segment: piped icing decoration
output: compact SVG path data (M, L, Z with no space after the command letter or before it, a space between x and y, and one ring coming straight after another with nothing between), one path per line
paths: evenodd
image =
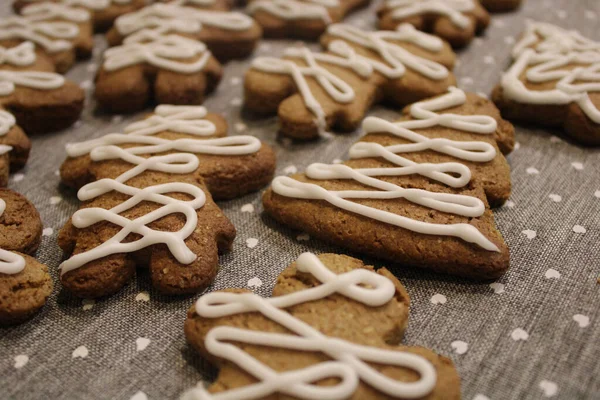
M100 138L66 146L67 153L71 158L89 154L93 161L121 159L133 166L115 179L102 179L83 186L78 193L79 201L90 201L108 192L115 191L130 196L128 200L108 210L96 207L80 209L72 217L73 226L83 229L103 220L122 227L114 237L89 251L75 255L61 264L61 275L90 262L113 254L134 252L159 243L165 244L177 261L183 264L191 264L197 257L184 242L197 228L197 211L205 204L206 196L201 189L188 183L174 182L141 188L129 186L126 182L147 171L156 171L173 174L190 174L197 170L200 162L196 154L231 155L245 155L257 152L261 146L260 140L251 136L236 136L213 139L197 139L193 138L165 139L153 135L166 131L203 137L214 134L216 128L210 121L202 120L206 115L205 107L161 105L155 109L155 115L142 121L129 125L125 130L127 134L112 133ZM186 222L180 230L175 232L159 231L147 226L160 218L177 213L184 215ZM146 201L161 205L161 207L132 221L120 214ZM193 199L185 202L166 195L169 193L181 193L190 195ZM124 243L124 239L131 233L139 234L141 239ZM125 148L119 145L134 145Z
M442 65L414 55L403 48L395 42L417 43L421 47L429 51L440 51L442 44L441 40L417 31L410 24L403 24L395 31L385 31L369 32L344 24L335 24L328 28L328 34L341 39L330 42L327 49L332 54L312 52L306 48L288 48L284 53L285 57L301 60L306 66L297 65L293 60L268 57L259 57L252 61L252 68L264 72L289 75L293 80L307 107L315 116L317 126L322 133L326 126L325 112L308 85L307 77L314 79L335 102L344 104L352 102L355 98L355 92L351 85L319 64L330 64L346 68L353 71L364 79L369 78L375 70L389 79L397 79L403 76L408 68L417 72L428 78L437 80L446 78L450 72ZM348 43L376 52L384 62L358 54Z
M226 30L237 31L244 31L252 27L253 23L252 18L237 12L206 11L190 7L185 7L174 4L162 4L159 3L146 7L138 11L123 15L116 19L115 26L119 33L125 37L141 30L148 29L155 31L159 34L172 33L197 33L201 31L203 25Z
M300 20L313 19L320 20L327 24L332 22L328 9L339 5L339 0L258 0L250 3L247 7L247 11L252 15L258 12L264 12L275 16L284 20Z
M586 116L596 124L600 124L600 110L594 105L589 96L589 92L600 92L600 43L588 39L575 31L569 31L547 23L528 21L526 30L522 38L515 46L513 50L514 63L503 76L501 83L504 96L519 103L530 104L563 105L571 103L577 103ZM553 88L544 90L532 90L527 87L526 82L534 84L542 84L550 82L556 82Z
M126 5L131 3L131 0L61 0L61 4L72 7L82 7L90 10L97 11L103 10L107 8L112 5ZM24 0L25 2L30 3L37 3L47 1L45 0Z
M0 249L0 274L16 274L22 271L25 267L26 263L24 257L16 253L2 249ZM6 202L0 198L0 216L3 215L6 208Z
M36 59L35 47L33 43L29 42L24 42L16 46L11 48L7 48L0 46L0 65L4 64L19 67L23 67L32 65Z
M16 120L14 116L10 113L4 110L0 110L0 136L5 136L16 124ZM9 147L10 149L10 146L6 146L4 147Z
M460 28L467 29L472 22L465 14L475 9L475 3L471 0L387 0L385 4L386 8L392 10L392 18L396 20L401 20L412 17L433 14L441 15L446 17L455 25Z
M310 274L322 283L321 285L281 296L266 299L252 293L243 294L220 292L209 293L199 298L195 305L196 313L204 318L219 318L246 313L258 313L291 333L272 333L248 329L225 326L217 326L209 331L205 339L205 347L212 356L227 360L258 380L256 383L210 395L201 385L183 395L183 400L245 400L263 398L276 393L306 400L334 400L350 398L356 391L361 381L381 393L396 398L413 399L425 397L434 389L438 376L433 365L423 357L416 354L356 344L345 340L326 336L312 326L290 314L285 309L298 305L327 298L332 295L342 296L370 307L380 307L392 300L395 293L394 284L386 277L365 269L357 269L338 275L330 270L312 253L302 253L297 260L297 271ZM295 351L319 352L332 359L300 369L283 372L276 371L240 348L238 344L277 348ZM411 382L403 382L390 378L370 366L368 362L380 365L408 368L420 375L418 380ZM325 379L336 379L336 385L320 386L313 383Z
M30 41L40 46L49 53L53 53L70 50L73 46L70 40L75 39L79 34L80 30L77 24L89 20L89 14L86 10L75 8L71 8L60 4L52 3L42 3L38 4L33 4L23 9L23 16L14 16L0 20L0 40L19 39Z
M429 163L420 164L401 156L401 154L425 151L433 151L471 162L490 162L496 155L496 149L488 143L479 141L458 141L442 138L428 138L413 131L439 126L476 134L491 135L497 130L497 123L491 116L479 115L437 114L442 110L462 105L466 102L466 95L461 89L451 88L446 95L414 104L410 109L412 120L393 123L374 117L366 118L362 126L367 134L383 132L412 142L384 147L378 143L358 142L352 146L349 153L351 159L380 157L393 164L393 167L354 169L344 164L310 164L305 173L308 178L315 180L351 180L372 189L358 190L330 191L316 184L301 182L289 177L281 176L274 179L271 187L275 193L288 197L313 200L323 200L340 209L415 232L430 235L452 236L477 245L488 251L499 251L498 247L473 226L465 223L451 224L437 224L420 221L355 202L354 199L369 199L388 200L403 199L416 204L446 213L475 218L482 216L485 211L485 205L480 199L470 196L435 192L419 189L407 189L376 177L402 176L418 174L452 187L458 188L466 186L471 181L471 170L460 162L449 162L437 164Z
M156 67L184 74L197 73L204 69L211 55L204 43L177 35L165 35L146 41L142 35L135 38L129 37L123 45L107 49L104 54L103 68L107 71L112 71L143 63L147 63ZM139 33L144 34L144 30Z
M7 96L13 93L18 85L19 86L32 89L43 90L49 90L56 89L64 85L65 79L62 75L50 72L34 71L16 71L0 70L0 96Z

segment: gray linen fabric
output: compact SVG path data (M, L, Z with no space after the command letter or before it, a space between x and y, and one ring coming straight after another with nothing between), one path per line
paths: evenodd
M600 267L600 149L586 149L559 138L559 133L533 127L517 126L518 146L509 158L514 188L510 203L496 211L497 222L511 249L511 270L492 286L390 266L412 295L411 319L404 343L428 347L453 358L461 374L464 399L600 399ZM56 270L62 256L56 243L57 231L77 208L75 192L61 188L57 171L65 156L64 145L117 131L139 116L109 116L96 111L91 95L79 124L63 132L34 137L31 158L25 170L11 176L10 187L26 195L40 210L46 231L37 258L50 266L57 287L45 308L33 320L15 328L0 330L0 399L130 399L172 399L201 380L215 374L185 343L182 327L187 309L197 296L185 298L164 297L154 291L144 271L118 294L90 305L61 291ZM228 287L248 287L249 282L258 294L268 296L279 272L303 251L348 253L303 236L277 224L263 214L259 193L219 204L238 229L238 236L232 252L221 257L221 269L210 290ZM510 47L529 17L574 28L599 41L600 2L596 0L530 0L519 12L494 16L488 32L460 53L460 63L456 70L462 89L489 93L508 64ZM250 61L227 63L223 82L206 104L209 110L226 115L233 134L247 133L257 136L277 149L278 174L304 169L310 162L341 159L360 132L313 143L298 144L276 139L276 119L258 120L241 112L242 79ZM78 64L67 76L91 88L98 59L106 43L99 34L93 60ZM348 20L360 27L374 28L375 6L354 15ZM278 55L288 43L264 40L255 55ZM398 113L378 107L370 114L392 119ZM8 0L1 3L0 16L10 15ZM254 212L242 212L242 205L253 204ZM259 240L255 247L246 246L249 237ZM575 233L574 226L583 226L586 233Z

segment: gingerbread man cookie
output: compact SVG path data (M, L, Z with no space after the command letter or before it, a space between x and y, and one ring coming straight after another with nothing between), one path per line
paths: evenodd
M188 37L205 43L208 48L221 62L249 56L262 36L262 31L259 25L249 16L236 12L204 10L193 7L188 7L170 3L168 4L157 3L146 7L136 12L125 15L117 19L114 26L106 35L110 46L121 44L126 38L134 41L136 36L155 37L166 35L178 35Z
M518 8L522 4L523 0L480 0L481 4L490 12L506 12L514 10Z
M40 263L25 253L32 254L37 250L41 239L42 231L42 225L40 217L34 206L23 196L9 189L0 189L0 326L12 325L23 322L35 314L45 303L53 288L52 280L48 272L47 266Z
M79 188L78 197L84 203L60 232L59 245L71 257L61 264L61 281L64 287L78 297L93 298L114 293L131 279L137 265L148 265L154 286L163 293L178 294L195 292L211 282L217 272L218 252L230 249L236 230L212 200L211 192L218 199L232 198L257 190L269 182L274 173L275 161L273 151L253 136L225 136L227 127L222 117L207 113L203 107L161 105L156 108L154 115L128 126L123 134L111 134L67 147L68 158L61 168L61 178L65 184Z
M26 41L32 42L52 60L55 66L55 70L60 73L64 73L70 69L77 59L88 58L91 54L93 46L91 19L89 12L81 8L70 7L56 3L47 2L47 3L32 4L22 9L22 16L13 16L0 20L0 46L11 47Z
M582 144L592 146L600 146L600 43L586 38L575 31L570 31L545 23L529 21L525 33L512 50L513 64L503 76L499 85L494 89L492 97L504 116L509 119L533 123L545 126L562 128L571 137Z
M447 94L415 104L408 108L403 119L394 123L375 117L366 118L362 126L367 135L349 149L350 160L342 164L328 164L316 163L309 166L304 174L277 177L263 197L264 210L279 222L329 242L360 252L406 266L413 266L475 279L492 279L502 275L509 266L509 250L495 224L489 205L499 206L508 199L511 189L509 164L501 153L511 151L514 143L513 126L501 119L498 110L486 99L452 88Z
M371 106L384 100L400 106L444 92L455 83L455 77L450 71L454 63L454 54L447 43L438 38L418 31L409 24L400 25L397 30L370 32L344 24L331 25L321 40L328 52L316 53L304 47L293 47L286 50L283 58L263 57L255 58L245 78L245 108L258 114L272 114L277 112L280 119L282 134L297 139L313 139L329 129L340 131L351 131L357 128Z
M32 42L25 42L11 48L0 47L0 110L4 110L1 124L0 144L12 146L15 153L10 156L16 167L26 161L30 145L19 128L30 134L51 132L69 127L78 119L82 111L85 97L83 90L76 84L67 80L61 75L51 72L54 67L50 61L42 55L36 54Z
M249 0L247 10L262 27L266 37L275 38L294 38L310 40L316 40L322 35L330 24L339 22L347 15L356 9L368 5L371 0Z
M43 3L52 2L57 3L71 7L76 7L85 9L90 12L93 20L94 31L104 31L111 27L115 19L120 16L138 10L146 5L145 0L16 0L13 4L14 9L18 14L24 8L37 3Z
M344 399L363 400L386 399L460 399L460 378L451 360L422 347L400 345L407 324L410 298L402 284L384 267L377 271L356 259L341 255L305 253L279 275L272 298L266 299L245 290L233 289L210 293L201 297L189 311L185 326L186 339L200 354L220 369L216 381L206 390L201 384L184 394L183 400L252 399Z
M400 23L409 23L414 25L417 29L434 34L446 40L455 48L463 47L470 43L475 36L485 30L489 24L490 18L488 13L478 0L385 0L383 6L378 12L380 29L394 30Z
M195 105L202 104L207 94L214 90L222 75L222 67L203 42L173 34L155 36L138 35L127 38L123 45L107 49L104 54L101 68L96 78L95 97L99 107L111 112L134 112L145 108L149 102L179 105Z

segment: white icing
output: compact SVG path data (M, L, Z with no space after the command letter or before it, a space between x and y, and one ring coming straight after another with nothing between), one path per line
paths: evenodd
M11 152L13 148L11 146L5 145L0 145L0 155L2 155Z
M23 67L31 65L35 62L36 58L35 48L33 43L29 42L24 42L16 46L11 48L7 48L0 46L0 65L6 64L19 67Z
M131 3L131 0L61 0L61 4L72 7L81 7L95 11L103 10L107 8L112 4L119 5L126 5ZM28 3L33 3L44 2L47 0L23 0Z
M390 79L397 79L404 75L407 67L427 77L436 80L446 78L450 72L442 65L414 55L392 41L405 41L411 43L418 43L422 48L433 51L441 51L442 41L417 31L407 23L399 26L397 32L389 31L368 32L343 24L334 24L328 30L329 35L341 38L328 43L328 51L333 54L311 52L306 48L288 48L283 55L300 59L307 66L301 66L290 60L267 57L257 57L252 64L252 68L269 73L283 74L291 76L308 109L315 115L316 124L322 134L326 128L326 115L321 104L317 100L311 90L306 78L313 78L334 101L344 104L355 100L355 92L350 84L318 64L323 63L342 67L353 71L363 78L369 78L375 70ZM375 51L388 65L383 62L358 54L347 42Z
M451 162L436 164L429 163L419 164L403 157L398 154L425 151L433 151L471 162L490 162L496 155L495 148L488 143L477 141L463 142L440 138L431 139L412 131L439 126L479 134L493 134L497 127L496 121L489 116L474 115L439 114L435 112L464 104L466 100L465 92L452 87L447 95L414 104L410 109L413 120L391 123L372 117L366 118L362 125L366 133L382 132L403 138L413 143L392 145L385 147L377 143L359 142L351 147L349 154L352 159L380 157L395 165L391 167L356 169L340 164L311 164L306 171L306 177L316 180L352 180L374 190L357 190L331 191L315 184L301 182L285 176L276 177L272 184L273 191L283 196L311 200L324 200L341 209L415 232L430 235L454 236L475 244L489 251L500 251L495 245L473 226L465 223L453 224L437 224L420 221L351 201L355 199L369 199L390 200L403 199L416 204L446 213L475 218L483 215L486 206L480 199L471 196L432 192L420 189L407 189L376 177L413 175L418 174L440 182L452 187L465 187L472 177L469 168L461 163Z
M174 4L162 4L158 3L144 8L138 11L123 15L116 19L115 26L120 34L126 36L133 34L141 30L151 29L159 34L174 33L196 33L200 31L203 25L226 30L239 31L243 31L251 28L253 24L252 18L237 12L228 12L210 11L202 10L190 7L185 7Z
M340 5L338 0L258 0L250 3L247 7L248 13L253 14L260 12L264 12L278 17L285 20L316 19L321 20L326 24L331 23L331 18L327 9Z
M387 0L385 4L387 9L393 10L391 15L393 19L399 20L417 16L421 16L429 14L438 14L446 17L454 24L460 28L465 29L471 24L471 20L464 14L474 10L476 4L471 0Z
M108 71L112 71L143 63L147 63L156 67L185 74L195 73L203 70L211 54L204 43L177 35L167 35L154 38L147 42L142 35L135 38L130 37L120 46L107 49L104 55L103 68ZM185 62L194 59L192 62Z
M443 48L443 42L438 38L418 31L411 24L401 24L396 31L382 31L368 32L347 24L334 24L327 29L328 34L377 53L385 62L381 62L368 57L359 56L357 57L371 64L375 70L390 79L397 79L403 76L408 68L430 79L439 80L447 78L449 74L447 68L436 62L416 56L397 44L397 42L411 43L431 52L440 52ZM336 46L334 41L328 50L335 52Z
M80 31L77 23L89 20L89 13L83 9L71 8L60 4L50 3L41 3L39 4L33 4L23 9L23 16L14 16L0 20L0 40L16 39L22 39L30 41L40 46L51 53L69 50L74 46L69 40L75 39L79 34Z
M297 266L299 271L310 274L322 283L318 286L282 296L265 299L253 293L240 294L221 292L210 293L199 298L195 305L196 313L205 318L219 318L244 313L255 312L286 329L291 333L272 333L248 329L224 326L217 326L209 331L205 339L205 347L211 355L229 361L257 379L256 383L210 395L201 385L182 396L184 400L245 400L263 398L277 393L301 399L320 400L348 399L355 393L360 381L379 392L395 398L415 399L428 395L436 386L437 374L433 365L423 357L412 353L356 344L339 338L328 337L307 323L286 312L286 308L323 299L336 294L371 307L383 306L393 299L395 292L394 284L386 277L365 269L357 269L338 275L329 270L313 253L303 253L298 257ZM243 350L238 344L270 347L296 351L317 352L327 355L331 360L300 369L278 372ZM368 362L380 365L403 367L415 371L419 376L419 380L412 382L403 382L390 378L370 366ZM328 378L340 380L334 386L319 386L313 383Z
M513 50L514 63L503 76L502 81L503 95L510 99L521 103L532 104L561 105L572 103L577 103L584 113L596 124L600 124L600 110L590 101L589 92L600 92L600 43L585 38L575 31L568 31L549 24L529 21L523 38L516 44ZM529 90L521 80L523 76L527 82L539 84L550 82L556 82L552 89L542 90Z
M216 129L210 121L200 120L206 116L205 107L161 105L156 108L155 115L145 120L129 125L126 129L127 134L109 134L100 138L66 146L69 157L77 157L89 153L93 161L120 159L132 165L130 169L114 179L102 179L83 186L78 193L79 200L88 201L114 190L132 197L109 210L98 208L84 208L73 214L72 224L78 228L85 228L101 221L107 221L122 227L121 231L103 244L84 253L77 254L61 264L61 274L81 267L87 263L113 254L134 252L155 244L164 243L178 262L189 265L197 256L186 246L185 241L197 227L197 210L203 206L206 198L204 192L196 186L186 183L176 182L151 186L142 189L129 186L125 183L146 171L157 171L174 174L191 174L199 168L199 160L196 154L231 155L245 155L257 152L261 146L260 140L251 136L236 136L213 139L197 139L193 138L165 139L153 135L167 130L174 133L188 134L202 137L214 134ZM174 213L182 213L186 219L185 225L177 232L158 231L146 226L157 220ZM118 215L131 209L143 201L148 201L163 205L156 210L134 220ZM165 195L168 193L187 193L194 199L189 201L178 200ZM138 241L122 243L131 232L142 236ZM136 145L124 149L118 145Z
M6 111L2 110L0 110L0 136L3 136L7 134L16 124L16 120L14 116L10 113ZM11 146L7 146L5 147L9 147Z
M6 96L12 94L14 91L16 86L20 86L40 90L49 90L56 89L64 85L65 79L62 75L54 73L37 71L16 71L0 70L0 96Z
M2 249L0 249L0 273L5 274L16 274L22 271L25 267L26 263L24 258L20 255L16 253ZM0 216L3 214L6 208L6 202L0 198Z
M81 8L71 7L66 4L47 2L29 5L22 10L21 13L25 19L36 22L49 21L57 19L65 21L69 21L75 23L82 23L90 20L90 16L89 12Z

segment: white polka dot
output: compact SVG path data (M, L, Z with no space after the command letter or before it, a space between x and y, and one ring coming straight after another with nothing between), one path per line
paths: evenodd
M508 45L511 45L515 43L515 41L514 37L510 36L506 36L504 39L504 43Z
M230 80L230 84L233 85L239 85L241 82L241 78L239 77L232 77Z
M576 314L573 316L573 320L578 324L580 328L584 328L588 326L589 326L590 320L588 316L580 314Z
M499 19L494 19L492 22L495 27L501 28L505 26L505 22Z
M293 174L297 173L297 168L293 165L291 165L284 168L284 173L287 174Z
M93 299L83 299L82 302L82 308L84 311L88 311L92 309L93 308L95 304L95 300Z
M72 358L85 358L88 356L89 352L86 346L79 346L74 350L72 354Z
M140 337L136 339L136 351L140 352L141 351L145 350L150 343L151 341L150 339L142 337Z
M560 195L556 194L551 194L548 196L553 202L557 202L557 203L562 201L562 197Z
M271 46L267 43L262 43L259 47L259 51L264 52L268 52L271 48Z
M485 64L486 64L490 65L495 63L495 60L493 56L489 55L487 56L485 56L483 60Z
M431 303L434 304L444 304L448 301L447 300L446 296L443 295L438 293L438 294L433 295L430 300Z
M515 142L514 147L514 149L515 151L520 149L520 142Z
M489 98L488 94L487 94L483 92L479 91L475 93L477 94L477 95L482 98L489 100Z
M231 100L230 103L232 106L237 107L241 105L242 103L242 99L237 97Z
M339 159L335 159L331 162L334 164L339 164L343 163L343 160Z
M26 355L18 355L14 357L14 368L16 369L20 369L24 367L28 362L29 361L29 357Z
M574 225L572 229L573 231L573 232L577 233L582 234L586 233L586 228L580 225Z
M597 18L597 14L593 11L589 10L587 10L584 12L585 18L592 20L595 20Z
M526 169L526 173L531 175L535 175L539 174L539 170L538 170L534 167L529 167Z
M559 279L561 276L560 272L552 268L551 268L547 270L544 275L546 279Z
M250 238L246 239L246 244L248 248L252 248L251 249L256 247L258 243L258 239L254 238Z
M481 46L483 43L483 39L479 37L476 37L473 41L476 46Z
M50 198L50 203L51 205L55 205L59 204L62 200L63 199L59 196L54 196Z
M556 15L559 17L557 18L563 19L567 18L568 15L566 11L564 10L557 10Z
M516 203L510 200L509 200L503 205L509 208L514 208L516 205Z
M537 235L536 231L528 229L527 230L523 230L522 232L529 240L534 239Z
M23 180L24 178L24 174L20 173L13 175L13 181L15 182L19 182Z
M489 397L486 396L482 394L476 394L474 398L472 399L475 400L490 400Z
M252 213L253 213L255 209L254 208L253 204L249 203L245 204L240 208L241 212Z
M547 380L542 380L539 384L539 388L542 390L544 397L553 397L557 394L558 390L558 388L557 384L551 381Z
M247 284L249 288L256 288L261 287L263 283L262 282L258 277L254 277L250 279Z
M148 400L148 399L147 395L143 392L142 391L138 391L129 399L132 400Z
M147 291L143 291L139 293L138 293L135 298L135 301L140 301L147 302L150 300L150 296L148 292Z
M451 343L451 346L455 353L460 355L465 354L468 350L468 343L458 340Z
M247 129L247 125L241 122L239 122L234 125L236 131L239 132L245 131Z
M93 82L90 80L86 80L82 82L81 82L79 86L84 90L90 90L93 86Z
M524 341L528 340L529 336L529 334L524 330L520 328L515 328L511 333L511 338L515 341L523 340Z
M95 73L96 72L98 68L96 64L92 62L88 64L86 68L88 72L93 73Z
M571 164L573 168L579 171L584 169L584 165L580 162L572 162Z
M45 236L50 236L54 233L53 228L44 228L42 232L42 235Z
M594 195L596 198L600 198L600 190L596 190L594 193Z
M472 85L474 81L473 80L471 77L464 77L460 79L460 83L463 85Z

